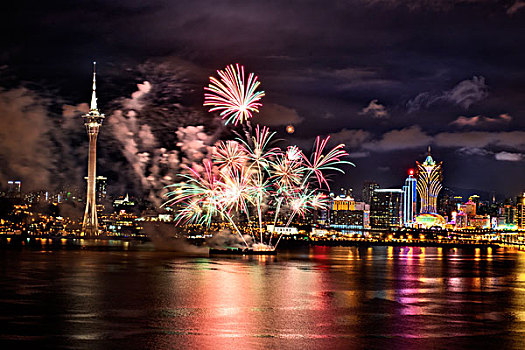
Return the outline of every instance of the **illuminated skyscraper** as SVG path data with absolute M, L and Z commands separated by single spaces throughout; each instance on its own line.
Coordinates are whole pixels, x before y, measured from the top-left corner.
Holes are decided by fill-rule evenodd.
M 442 162 L 437 163 L 432 159 L 430 145 L 428 148 L 428 155 L 423 163 L 416 162 L 417 166 L 417 190 L 419 194 L 421 202 L 420 213 L 424 214 L 427 213 L 437 213 L 437 198 L 439 193 L 442 188 L 442 167 L 441 169 Z
M 13 198 L 22 196 L 21 195 L 21 181 L 17 181 L 9 180 L 8 183 L 7 196 Z
M 407 178 L 403 187 L 403 192 L 402 215 L 402 222 L 404 226 L 412 226 L 414 223 L 416 211 L 417 192 L 416 187 L 417 180 L 414 177 L 414 170 L 410 168 L 408 178 Z
M 348 197 L 337 197 L 332 200 L 330 214 L 330 227 L 346 230 L 359 228 L 360 229 L 369 227 L 369 214 L 370 206 L 362 202 L 356 202 L 353 197 L 346 196 Z
M 362 199 L 365 203 L 370 204 L 371 202 L 371 198 L 373 194 L 374 190 L 379 188 L 379 186 L 376 182 L 368 181 L 364 183 L 362 191 Z
M 101 176 L 96 176 L 95 181 L 95 189 L 97 202 L 100 204 L 101 201 L 106 199 L 107 191 L 107 177 Z M 85 177 L 85 180 L 87 181 L 90 179 L 87 177 Z
M 100 127 L 105 117 L 104 114 L 100 113 L 97 106 L 96 89 L 96 62 L 94 62 L 92 95 L 91 104 L 89 113 L 84 115 L 84 123 L 89 139 L 88 173 L 86 206 L 82 229 L 82 234 L 85 236 L 95 236 L 99 234 L 96 204 L 96 142 Z
M 370 208 L 370 224 L 373 228 L 388 227 L 398 227 L 401 223 L 401 212 L 403 191 L 400 189 L 375 189 L 372 194 Z
M 525 191 L 522 195 L 517 197 L 516 211 L 517 213 L 517 225 L 519 229 L 525 229 Z
M 107 191 L 107 177 L 101 176 L 97 176 L 96 179 L 96 194 L 97 200 L 99 203 L 104 200 L 106 199 Z

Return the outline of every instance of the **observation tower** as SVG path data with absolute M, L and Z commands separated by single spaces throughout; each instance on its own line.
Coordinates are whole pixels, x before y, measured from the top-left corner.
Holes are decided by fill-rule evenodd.
M 88 173 L 87 182 L 87 188 L 86 205 L 82 228 L 82 235 L 88 237 L 99 236 L 96 203 L 96 143 L 99 130 L 105 117 L 104 114 L 100 113 L 97 106 L 96 87 L 96 62 L 93 62 L 93 75 L 92 98 L 89 112 L 83 116 L 86 129 L 89 139 Z

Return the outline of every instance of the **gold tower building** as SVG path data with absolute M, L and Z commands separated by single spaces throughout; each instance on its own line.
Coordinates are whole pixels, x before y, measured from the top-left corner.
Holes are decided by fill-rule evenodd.
M 442 182 L 443 178 L 442 173 L 442 162 L 436 163 L 431 156 L 431 149 L 429 145 L 428 150 L 428 155 L 423 163 L 416 162 L 417 166 L 417 191 L 420 197 L 420 214 L 432 214 L 437 213 L 437 201 L 438 195 L 442 188 Z

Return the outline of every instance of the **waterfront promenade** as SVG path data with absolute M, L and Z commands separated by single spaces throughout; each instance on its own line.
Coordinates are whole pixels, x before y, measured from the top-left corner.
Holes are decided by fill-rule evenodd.
M 337 238 L 319 237 L 304 239 L 296 239 L 296 237 L 286 237 L 281 240 L 282 249 L 299 246 L 381 246 L 403 246 L 426 247 L 472 247 L 476 248 L 483 247 L 513 246 L 525 248 L 525 243 L 519 239 L 513 240 L 503 236 L 498 239 L 486 239 L 460 238 L 456 236 L 454 238 L 424 239 L 410 239 L 406 238 L 400 239 L 392 238 L 378 239 L 356 238 Z M 21 248 L 25 247 L 31 249 L 95 249 L 99 250 L 130 249 L 139 247 L 150 241 L 147 237 L 131 237 L 113 236 L 99 237 L 95 239 L 88 239 L 84 237 L 71 235 L 67 236 L 53 236 L 47 235 L 29 236 L 10 234 L 0 234 L 0 248 Z M 188 243 L 198 246 L 206 246 L 205 239 L 187 239 Z

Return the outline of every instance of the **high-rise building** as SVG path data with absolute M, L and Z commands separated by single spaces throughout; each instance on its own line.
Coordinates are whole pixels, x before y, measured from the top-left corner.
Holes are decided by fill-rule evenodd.
M 469 218 L 472 217 L 476 216 L 476 210 L 477 206 L 476 203 L 469 199 L 469 201 L 464 204 L 465 208 L 465 212 Z
M 376 182 L 368 181 L 364 183 L 362 191 L 362 199 L 365 203 L 370 204 L 371 202 L 371 198 L 374 191 L 374 190 L 379 188 L 379 186 Z
M 336 197 L 331 201 L 330 216 L 330 227 L 346 230 L 369 228 L 369 205 L 362 202 L 356 202 L 353 197 L 346 196 L 348 197 Z
M 417 191 L 416 187 L 417 181 L 414 177 L 414 170 L 410 168 L 408 177 L 405 181 L 405 185 L 403 187 L 402 217 L 402 225 L 411 227 L 414 223 L 416 211 L 417 197 Z
M 353 197 L 353 189 L 351 188 L 341 188 L 340 191 L 340 195 L 344 197 Z
M 479 205 L 481 201 L 480 200 L 480 196 L 476 194 L 469 196 L 469 201 L 476 203 L 476 205 Z
M 437 198 L 439 193 L 442 188 L 442 167 L 441 169 L 442 162 L 437 163 L 432 159 L 430 145 L 428 151 L 428 155 L 423 163 L 416 162 L 417 166 L 417 190 L 420 197 L 420 213 L 437 213 Z
M 506 202 L 500 209 L 500 216 L 503 218 L 505 225 L 517 225 L 517 215 L 518 217 L 517 209 L 515 206 L 510 203 Z
M 457 211 L 457 202 L 455 198 L 455 193 L 449 188 L 444 187 L 439 194 L 438 203 L 438 213 L 442 215 L 448 219 L 451 218 L 452 212 Z M 462 201 L 459 202 L 462 203 Z
M 95 188 L 97 203 L 99 203 L 106 198 L 107 194 L 107 177 L 101 176 L 97 176 L 95 180 Z M 87 177 L 85 177 L 85 180 L 87 181 L 90 179 Z
M 106 199 L 107 193 L 107 178 L 103 176 L 97 176 L 96 179 L 96 195 L 98 202 L 102 201 L 102 200 Z
M 87 188 L 86 205 L 82 229 L 82 234 L 85 236 L 95 236 L 99 234 L 98 225 L 96 201 L 96 143 L 99 130 L 105 117 L 104 114 L 100 113 L 97 106 L 96 87 L 96 62 L 94 62 L 92 96 L 89 114 L 88 113 L 84 115 L 84 123 L 89 139 L 88 173 Z
M 21 195 L 21 181 L 10 180 L 9 182 L 8 180 L 7 196 L 13 198 L 22 196 Z
M 376 189 L 373 193 L 370 206 L 370 225 L 373 227 L 391 227 L 400 226 L 401 222 L 401 207 L 403 194 L 403 190 L 399 189 Z
M 524 229 L 525 227 L 525 191 L 522 195 L 517 197 L 516 211 L 517 213 L 517 225 L 519 229 Z
M 468 223 L 468 218 L 465 212 L 461 211 L 457 213 L 455 220 L 456 220 L 456 225 L 455 223 L 456 228 L 463 228 L 467 227 Z

